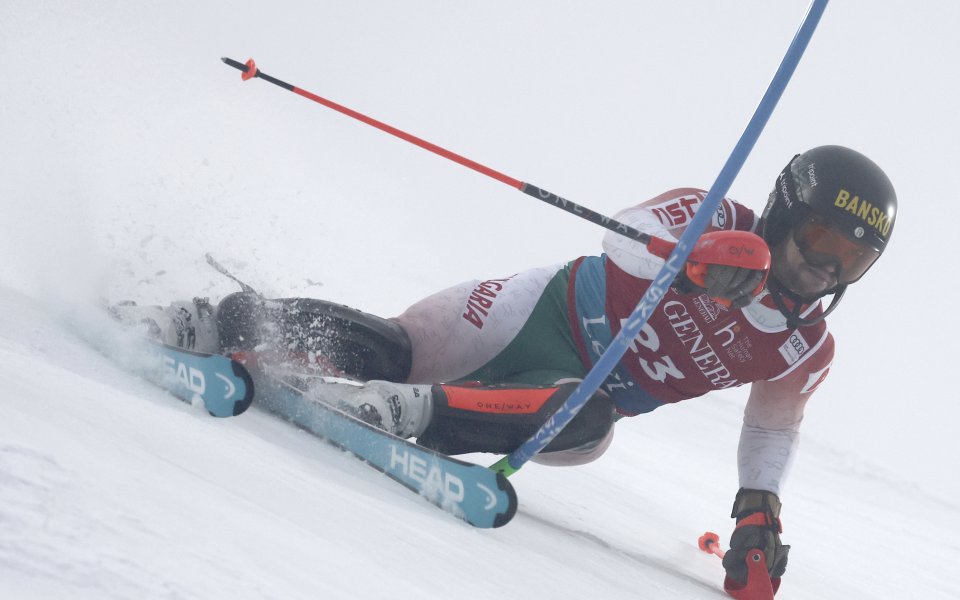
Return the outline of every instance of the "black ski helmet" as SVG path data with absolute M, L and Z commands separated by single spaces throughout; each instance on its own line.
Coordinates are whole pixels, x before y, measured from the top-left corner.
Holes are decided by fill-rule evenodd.
M 794 157 L 780 174 L 763 214 L 765 240 L 772 246 L 778 244 L 790 230 L 813 211 L 853 241 L 866 244 L 882 253 L 892 232 L 897 210 L 896 194 L 888 177 L 873 161 L 856 151 L 840 146 L 820 146 Z
M 793 157 L 778 177 L 763 214 L 763 237 L 771 248 L 779 244 L 800 224 L 814 215 L 854 242 L 867 245 L 880 254 L 884 251 L 892 233 L 897 210 L 896 194 L 889 179 L 880 167 L 867 157 L 849 148 L 833 145 L 815 147 Z M 771 277 L 771 290 L 778 305 L 784 311 L 781 294 L 796 300 L 815 300 L 797 297 Z M 834 300 L 823 316 L 832 311 L 846 287 L 853 279 L 824 292 L 819 297 L 834 294 Z M 798 324 L 813 324 L 801 321 L 792 310 L 788 317 Z

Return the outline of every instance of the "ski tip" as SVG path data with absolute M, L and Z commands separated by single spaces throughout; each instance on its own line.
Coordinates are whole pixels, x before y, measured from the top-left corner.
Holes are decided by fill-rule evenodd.
M 229 357 L 217 355 L 217 359 L 221 361 L 228 361 L 226 365 L 220 367 L 232 371 L 233 378 L 221 373 L 214 373 L 215 377 L 224 388 L 222 397 L 211 388 L 206 390 L 204 395 L 201 395 L 208 413 L 212 416 L 222 418 L 237 416 L 243 413 L 252 405 L 255 395 L 254 382 L 247 368 L 236 360 Z M 215 391 L 221 391 L 218 386 Z
M 255 396 L 255 389 L 253 380 L 247 368 L 242 364 L 235 360 L 231 360 L 232 366 L 235 375 L 243 380 L 245 384 L 246 391 L 243 397 L 235 402 L 233 416 L 239 415 L 246 411 L 252 404 Z
M 518 497 L 513 487 L 504 474 L 497 472 L 497 482 L 499 489 L 507 495 L 508 500 L 508 504 L 505 511 L 497 515 L 494 520 L 492 527 L 495 528 L 501 527 L 510 522 L 517 512 L 518 506 Z

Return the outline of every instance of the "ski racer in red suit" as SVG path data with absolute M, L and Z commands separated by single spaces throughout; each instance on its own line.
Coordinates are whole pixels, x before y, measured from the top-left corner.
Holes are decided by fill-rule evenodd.
M 529 437 L 560 406 L 603 353 L 664 263 L 633 239 L 609 231 L 603 241 L 604 253 L 500 278 L 469 281 L 423 299 L 394 319 L 384 319 L 313 298 L 267 300 L 249 291 L 226 296 L 217 307 L 201 300 L 160 307 L 119 307 L 122 320 L 149 321 L 166 343 L 235 355 L 259 354 L 265 363 L 299 357 L 303 363 L 361 381 L 363 385 L 321 384 L 314 387 L 316 396 L 390 432 L 451 454 L 479 451 L 509 453 Z M 533 460 L 552 465 L 581 464 L 596 459 L 611 444 L 615 421 L 718 390 L 751 384 L 738 451 L 739 485 L 732 513 L 737 523 L 724 564 L 733 581 L 746 581 L 745 553 L 752 548 L 763 548 L 772 577 L 783 575 L 789 547 L 780 544 L 780 489 L 795 450 L 804 406 L 830 370 L 835 344 L 823 318 L 835 309 L 847 286 L 860 278 L 886 248 L 896 214 L 896 195 L 884 172 L 865 156 L 841 146 L 821 146 L 794 157 L 779 175 L 762 217 L 726 198 L 712 217 L 711 231 L 755 232 L 771 256 L 770 274 L 735 264 L 709 264 L 700 286 L 682 271 L 620 362 L 574 420 Z M 703 189 L 675 189 L 614 215 L 616 220 L 659 238 L 678 238 L 706 197 Z M 833 300 L 825 310 L 819 299 L 829 294 Z

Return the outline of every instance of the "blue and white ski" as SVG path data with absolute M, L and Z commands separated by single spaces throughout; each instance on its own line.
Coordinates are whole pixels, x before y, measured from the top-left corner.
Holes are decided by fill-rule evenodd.
M 66 315 L 70 328 L 89 344 L 121 367 L 167 390 L 173 395 L 190 404 L 202 402 L 208 412 L 215 417 L 228 417 L 242 414 L 251 404 L 254 397 L 254 384 L 249 372 L 243 364 L 224 355 L 196 352 L 163 344 L 148 338 L 134 329 L 125 329 L 107 315 L 105 309 L 70 313 Z
M 168 390 L 174 395 L 188 403 L 193 403 L 200 400 L 211 415 L 218 417 L 228 417 L 242 414 L 251 404 L 254 397 L 254 386 L 251 376 L 242 364 L 223 355 L 200 353 L 160 344 L 150 344 L 143 352 L 153 360 L 139 360 L 139 367 L 132 369 L 146 379 Z
M 445 511 L 480 529 L 499 527 L 509 522 L 517 511 L 517 496 L 512 486 L 503 475 L 483 466 L 459 460 L 392 435 L 308 396 L 302 391 L 287 383 L 272 379 L 265 383 L 258 380 L 258 405 L 338 447 L 349 452 Z
M 445 511 L 479 528 L 499 527 L 509 522 L 516 512 L 518 503 L 515 491 L 504 475 L 483 466 L 459 460 L 392 435 L 344 413 L 292 386 L 280 371 L 269 376 L 257 367 L 256 402 L 264 409 L 349 452 Z M 254 399 L 254 381 L 249 371 L 241 362 L 227 356 L 194 352 L 149 341 L 131 334 L 118 334 L 105 323 L 97 323 L 98 327 L 86 327 L 78 330 L 91 344 L 124 368 L 163 388 L 188 403 L 202 402 L 210 414 L 219 417 L 239 415 L 249 407 Z M 302 379 L 302 374 L 290 373 L 296 379 Z
M 242 414 L 251 404 L 254 397 L 254 384 L 248 370 L 239 362 L 222 355 L 195 352 L 128 335 L 99 339 L 89 335 L 85 338 L 103 354 L 125 369 L 165 389 L 178 398 L 190 404 L 201 402 L 210 414 L 217 417 L 228 417 Z

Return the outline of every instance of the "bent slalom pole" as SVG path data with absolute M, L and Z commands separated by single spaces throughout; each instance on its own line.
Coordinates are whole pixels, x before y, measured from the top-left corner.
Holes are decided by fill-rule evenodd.
M 531 438 L 510 454 L 491 466 L 509 476 L 546 447 L 578 413 L 605 381 L 638 335 L 690 254 L 695 243 L 708 224 L 714 212 L 731 186 L 788 84 L 818 24 L 829 0 L 814 0 L 747 126 L 700 207 L 658 274 L 654 278 L 638 304 L 604 352 L 571 395 Z
M 543 449 L 577 414 L 598 389 L 625 353 L 630 343 L 637 335 L 691 253 L 692 247 L 706 227 L 712 214 L 726 193 L 749 154 L 790 79 L 822 15 L 828 0 L 814 0 L 747 127 L 687 229 L 675 245 L 646 234 L 540 188 L 511 177 L 370 117 L 263 73 L 250 58 L 246 64 L 227 58 L 221 58 L 224 63 L 241 71 L 243 80 L 259 78 L 372 126 L 518 189 L 529 195 L 647 245 L 651 252 L 666 259 L 665 265 L 652 282 L 646 293 L 610 345 L 566 402 L 547 421 L 533 437 L 491 467 L 509 476 Z
M 727 576 L 724 583 L 724 589 L 732 597 L 738 600 L 773 600 L 774 596 L 780 585 L 780 578 L 771 579 L 767 569 L 764 553 L 758 549 L 753 549 L 747 553 L 745 560 L 747 568 L 747 583 L 742 585 Z M 719 536 L 711 532 L 706 532 L 698 539 L 698 546 L 703 551 L 716 556 L 722 560 L 726 552 L 719 547 Z

